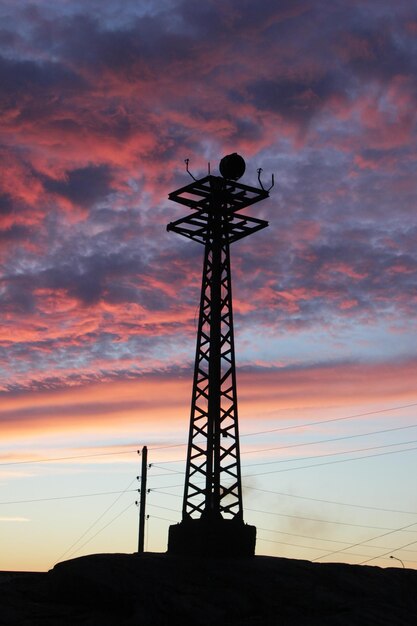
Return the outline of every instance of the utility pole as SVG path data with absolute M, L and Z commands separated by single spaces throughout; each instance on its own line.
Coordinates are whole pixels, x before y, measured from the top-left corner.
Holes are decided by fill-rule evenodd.
M 204 256 L 197 339 L 182 517 L 182 521 L 169 529 L 168 552 L 185 555 L 214 555 L 247 556 L 255 554 L 256 528 L 243 523 L 243 511 L 238 423 L 230 258 L 230 244 L 269 226 L 266 221 L 243 214 L 241 210 L 267 198 L 271 187 L 264 189 L 258 172 L 259 189 L 236 182 L 245 172 L 245 163 L 242 157 L 235 153 L 222 158 L 219 169 L 222 176 L 209 175 L 198 180 L 187 170 L 193 179 L 192 183 L 169 194 L 169 199 L 191 209 L 192 213 L 168 224 L 166 229 L 204 245 Z
M 142 457 L 141 472 L 140 500 L 139 509 L 139 523 L 138 546 L 138 553 L 140 554 L 144 552 L 145 519 L 146 496 L 147 492 L 147 447 L 143 446 L 141 453 Z

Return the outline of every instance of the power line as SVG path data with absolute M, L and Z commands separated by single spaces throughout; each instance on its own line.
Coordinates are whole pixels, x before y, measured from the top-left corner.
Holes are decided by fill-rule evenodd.
M 84 543 L 71 553 L 69 554 L 69 558 L 78 552 L 86 545 L 89 543 L 97 536 L 120 517 L 129 509 L 133 506 L 134 506 L 134 503 L 130 503 L 129 505 L 120 512 L 111 520 Z
M 119 494 L 128 493 L 130 491 L 110 491 L 108 492 L 102 492 L 83 494 L 72 495 L 52 497 L 35 499 L 22 500 L 10 501 L 6 501 L 0 502 L 0 506 L 1 505 L 22 504 L 40 502 L 61 500 L 70 499 L 90 497 L 99 496 Z M 132 492 L 137 492 L 137 490 L 129 490 Z
M 268 511 L 262 511 L 246 507 L 244 508 L 248 511 L 285 517 L 289 517 L 308 521 L 321 522 L 349 526 L 365 528 L 378 528 L 382 530 L 391 530 L 396 533 L 396 529 L 391 529 L 382 527 L 356 524 L 342 522 L 331 520 L 326 520 L 314 518 L 310 518 L 294 515 L 290 515 Z M 278 530 L 274 530 L 257 526 L 258 530 L 298 537 L 323 541 L 327 542 L 340 544 L 343 543 L 347 545 L 347 548 L 352 545 L 351 542 L 346 541 L 313 537 L 314 536 L 296 534 Z M 163 509 L 175 512 L 179 510 L 152 504 L 148 505 L 157 508 Z M 180 495 L 170 493 L 157 490 L 162 495 L 166 495 L 181 498 Z M 402 512 L 387 509 L 391 512 Z M 388 511 L 385 509 L 378 509 L 376 510 Z M 272 491 L 268 493 L 278 493 Z M 391 552 L 395 548 L 390 548 Z M 372 507 L 362 507 L 365 508 L 374 508 Z M 258 490 L 262 492 L 267 490 Z M 374 546 L 368 546 L 371 548 Z
M 166 492 L 165 492 L 158 488 L 155 488 L 151 490 L 154 491 L 155 491 L 159 494 L 170 496 L 177 498 L 182 498 L 182 495 L 177 494 L 173 494 Z M 181 485 L 180 485 L 178 486 L 183 486 Z
M 404 514 L 408 514 L 417 515 L 417 511 L 409 511 L 397 509 L 393 509 L 371 506 L 335 501 L 310 497 L 293 494 L 291 494 L 284 492 L 280 492 L 248 486 L 245 488 L 257 491 L 283 496 L 305 500 L 335 505 L 351 507 L 355 508 L 371 510 Z M 175 495 L 166 493 L 168 494 L 165 495 Z
M 127 451 L 122 451 L 102 453 L 97 453 L 85 455 L 78 455 L 59 457 L 55 457 L 39 459 L 23 460 L 19 461 L 1 462 L 0 466 L 18 465 L 27 464 L 31 464 L 53 462 L 78 459 L 98 457 L 107 456 L 119 455 L 124 454 L 130 454 L 138 450 L 125 450 Z
M 353 548 L 386 536 L 399 532 L 406 531 L 417 524 L 417 521 L 397 529 L 391 529 L 387 532 L 383 533 L 362 541 L 356 543 L 344 548 L 330 552 L 315 558 L 313 561 L 329 557 L 344 551 L 350 548 Z M 417 540 L 416 540 L 403 546 L 404 548 L 417 543 Z M 380 557 L 385 556 L 384 554 Z M 373 560 L 372 558 L 368 560 Z
M 101 514 L 73 544 L 55 561 L 55 563 L 60 562 L 64 556 L 65 556 L 85 537 L 90 531 L 107 513 L 118 501 L 125 493 L 127 493 L 132 484 L 137 480 L 134 478 L 125 489 L 121 492 L 119 494 L 116 498 Z
M 171 448 L 180 447 L 184 447 L 188 445 L 187 443 L 180 443 L 176 444 L 168 444 L 164 446 L 150 447 L 148 447 L 148 450 L 154 451 L 158 450 L 162 450 Z
M 246 508 L 246 511 L 249 511 L 262 514 L 273 515 L 279 517 L 284 517 L 294 519 L 298 519 L 308 521 L 338 525 L 353 527 L 358 528 L 363 528 L 384 530 L 388 530 L 392 532 L 398 532 L 394 529 L 389 527 L 382 527 L 373 525 L 369 525 L 353 523 L 349 523 L 336 520 L 331 520 L 320 518 L 313 518 L 304 516 L 289 514 L 275 512 L 269 511 L 250 508 Z M 417 525 L 417 522 L 415 522 L 409 526 Z M 417 531 L 407 531 L 410 532 L 417 532 Z
M 406 408 L 417 407 L 417 402 L 405 405 L 401 405 L 393 407 L 357 414 L 335 418 L 330 418 L 326 420 L 322 420 L 287 426 L 280 427 L 261 431 L 256 431 L 248 433 L 240 433 L 240 438 L 283 431 L 309 427 L 329 423 L 353 419 L 361 417 L 379 414 L 392 411 L 400 410 Z M 184 443 L 182 444 L 175 444 L 151 448 L 149 450 L 157 450 L 166 449 L 174 447 L 183 447 L 188 444 Z M 378 431 L 372 434 L 377 434 L 398 429 L 390 429 Z M 413 425 L 397 428 L 399 429 L 416 427 L 417 425 Z M 366 436 L 364 435 L 352 435 L 352 437 L 357 436 Z M 293 444 L 296 445 L 305 445 L 303 444 Z
M 294 462 L 313 459 L 319 458 L 323 458 L 341 455 L 354 453 L 373 450 L 382 449 L 395 446 L 406 445 L 417 443 L 417 439 L 409 441 L 372 446 L 343 451 L 325 453 L 303 457 L 299 457 L 287 459 L 279 459 L 272 461 L 268 461 L 256 463 L 252 463 L 244 467 L 248 469 L 252 467 L 277 464 L 290 462 Z M 406 451 L 406 449 L 401 451 Z
M 261 510 L 245 507 L 246 511 L 254 512 L 256 513 L 272 515 L 280 517 L 286 517 L 308 521 L 333 524 L 347 526 L 363 528 L 377 529 L 386 530 L 394 530 L 391 528 L 383 527 L 343 522 L 332 520 L 305 517 L 303 516 L 293 515 L 281 513 L 270 511 Z M 162 495 L 166 495 L 171 496 L 177 498 L 183 497 L 177 494 L 172 494 L 163 491 L 157 488 L 153 488 L 151 492 L 156 492 Z M 293 535 L 293 533 L 283 533 L 285 534 L 289 534 Z M 284 531 L 275 531 L 281 533 Z M 328 541 L 334 541 L 332 540 L 325 540 Z M 168 510 L 174 510 L 173 508 Z M 340 543 L 345 543 L 343 542 L 337 542 Z
M 409 408 L 417 406 L 417 402 L 406 405 L 402 405 L 374 411 L 335 418 L 287 426 L 266 430 L 240 434 L 240 438 L 301 428 L 305 428 L 317 425 L 352 419 L 372 415 Z M 126 454 L 130 454 L 139 451 L 136 449 L 122 451 L 90 454 L 86 455 L 76 455 L 38 459 L 30 459 L 18 461 L 8 461 L 0 462 L 0 466 L 54 462 L 104 456 L 109 456 Z M 162 446 L 149 447 L 148 449 L 154 451 L 187 446 L 187 443 L 180 443 L 176 444 L 169 444 Z M 398 429 L 393 429 L 388 429 L 362 435 L 358 435 L 346 436 L 346 438 L 364 436 L 371 434 L 376 434 Z M 399 429 L 416 427 L 417 425 L 409 425 L 411 426 L 397 427 Z M 307 443 L 302 443 L 298 444 L 294 444 L 294 446 L 305 445 L 312 445 Z M 314 443 L 323 443 L 331 440 L 325 440 L 321 442 L 311 442 Z M 252 451 L 242 453 L 244 454 L 251 453 Z M 339 438 L 334 440 L 343 439 Z
M 338 441 L 375 435 L 376 434 L 383 434 L 417 427 L 417 424 L 414 424 L 406 426 L 380 430 L 363 433 L 355 434 L 315 441 L 307 442 L 303 442 L 275 447 L 266 448 L 262 449 L 258 449 L 241 452 L 241 455 L 272 451 L 306 446 L 315 445 L 326 443 L 330 443 Z M 164 464 L 168 462 L 160 462 Z
M 392 451 L 374 454 L 375 455 L 364 455 L 359 457 L 355 457 L 348 459 L 341 459 L 319 463 L 306 465 L 293 468 L 286 468 L 278 470 L 273 470 L 266 472 L 257 473 L 251 474 L 246 474 L 242 476 L 244 478 L 260 476 L 266 475 L 274 473 L 278 473 L 310 468 L 319 467 L 334 464 L 354 461 L 373 458 L 383 456 L 407 452 L 416 450 L 417 447 L 402 450 Z
M 159 509 L 166 510 L 180 514 L 181 513 L 177 510 L 179 509 L 174 509 L 172 508 L 154 504 L 148 503 L 148 506 Z
M 362 455 L 362 456 L 345 459 L 339 459 L 331 461 L 327 461 L 320 463 L 316 463 L 302 466 L 285 468 L 284 469 L 274 470 L 249 474 L 243 474 L 242 477 L 245 478 L 255 477 L 278 473 L 314 468 L 334 464 L 356 461 L 366 459 L 370 459 L 383 456 L 402 453 L 416 450 L 417 447 L 414 447 L 405 449 L 379 453 L 371 455 Z M 323 455 L 317 455 L 309 458 L 321 458 L 324 456 L 331 456 L 335 454 L 343 454 L 343 452 L 339 453 L 335 453 Z M 180 484 L 178 485 L 165 485 L 165 488 L 171 488 L 180 487 L 184 486 Z M 155 476 L 155 478 L 172 475 L 170 474 L 160 474 Z M 370 449 L 377 449 L 382 446 L 377 446 L 379 447 L 367 448 Z M 285 462 L 292 461 L 295 459 L 291 459 L 289 460 L 285 460 Z M 279 463 L 284 461 L 277 461 L 273 463 Z M 403 445 L 401 444 L 389 444 L 392 445 Z
M 336 418 L 330 418 L 326 420 L 323 420 L 288 426 L 281 427 L 267 430 L 240 434 L 240 437 L 244 437 L 262 434 L 267 434 L 272 432 L 276 432 L 294 429 L 302 428 L 329 423 L 346 420 L 388 412 L 417 406 L 417 403 L 410 403 L 412 404 L 398 406 L 385 409 L 382 409 L 369 412 Z
M 405 426 L 368 432 L 364 433 L 355 434 L 315 441 L 298 443 L 251 450 L 241 452 L 241 455 L 252 454 L 294 448 L 333 442 L 362 437 L 371 436 L 378 434 L 383 434 L 401 430 L 404 430 L 417 427 L 417 424 L 414 424 Z M 156 467 L 163 465 L 175 463 L 184 463 L 186 459 L 173 459 L 175 460 L 161 461 L 156 464 L 152 464 Z M 165 468 L 174 473 L 176 470 Z
M 160 463 L 152 463 L 149 465 L 149 469 L 153 468 L 162 469 L 163 469 L 171 473 L 180 474 L 184 474 L 184 471 L 172 469 L 173 468 L 160 467 L 163 463 L 167 463 L 166 462 L 162 462 Z M 154 477 L 168 475 L 170 474 L 159 474 Z M 186 461 L 184 460 L 185 461 L 180 461 L 182 462 Z
M 261 541 L 276 544 L 285 545 L 302 549 L 316 550 L 314 551 L 321 550 L 315 546 L 310 546 L 302 545 L 294 543 L 282 541 L 267 539 L 263 537 L 258 537 L 257 535 L 257 541 Z M 348 553 L 349 555 L 354 556 L 366 557 L 370 555 L 359 554 L 357 553 Z
M 278 473 L 293 471 L 303 469 L 307 469 L 319 467 L 334 464 L 349 462 L 366 459 L 370 459 L 383 456 L 402 453 L 416 450 L 417 447 L 379 453 L 372 455 L 364 455 L 347 459 L 339 459 L 331 461 L 326 461 L 321 463 L 317 463 L 296 467 L 292 467 L 281 469 L 242 475 L 243 478 L 255 477 Z M 165 485 L 164 488 L 174 488 L 184 486 L 180 484 L 178 485 Z M 320 458 L 320 456 L 330 456 L 328 455 L 317 455 L 310 458 Z M 171 474 L 161 474 L 154 477 L 168 476 Z M 340 452 L 335 454 L 341 454 Z
M 393 550 L 390 550 L 386 552 L 375 557 L 370 558 L 358 564 L 362 565 L 367 563 L 373 560 L 375 560 L 379 558 L 382 558 L 393 552 Z M 396 552 L 400 551 L 406 548 L 411 545 L 413 545 L 417 542 L 415 541 L 414 541 L 394 549 Z
M 272 461 L 253 463 L 243 466 L 246 469 L 259 466 L 270 465 L 293 462 L 297 462 L 305 460 L 324 458 L 373 450 L 382 449 L 395 446 L 406 445 L 417 443 L 417 440 L 412 440 L 410 441 L 400 442 L 396 443 L 379 445 L 380 446 L 371 446 L 364 448 L 360 448 L 344 451 L 334 452 L 308 456 L 304 457 L 299 457 L 287 459 L 279 459 Z M 153 463 L 152 466 L 159 469 L 167 469 L 169 473 L 181 474 L 185 472 L 169 468 L 163 468 L 157 463 Z M 409 448 L 402 450 L 394 451 L 391 453 L 400 452 L 405 452 L 409 450 L 414 450 L 417 448 Z M 350 461 L 366 457 L 355 457 L 351 459 L 345 459 Z M 288 471 L 288 469 L 302 469 L 300 468 L 289 468 L 285 470 L 276 470 L 279 471 Z M 154 477 L 157 477 L 169 475 L 169 474 L 159 474 Z M 372 456 L 379 456 L 377 455 L 369 455 Z
M 284 545 L 305 549 L 319 550 L 321 549 L 316 547 L 310 546 L 306 546 L 298 544 L 287 542 L 275 540 L 268 539 L 257 535 L 256 540 L 259 541 L 277 544 Z M 368 556 L 366 555 L 357 555 L 360 556 Z
M 309 535 L 304 535 L 293 533 L 286 532 L 279 530 L 270 529 L 257 526 L 257 530 L 269 532 L 276 534 L 282 534 L 295 537 L 311 539 L 317 541 L 335 543 L 341 544 L 345 544 L 349 547 L 351 545 L 351 541 L 338 540 L 326 539 L 322 537 L 316 537 Z M 386 546 L 366 546 L 372 549 L 388 549 Z M 396 548 L 392 547 L 388 550 L 391 552 L 398 549 Z M 417 550 L 407 550 L 407 552 L 413 552 L 417 553 Z
M 349 545 L 352 543 L 346 541 L 322 538 L 323 537 L 315 537 L 310 535 L 306 535 L 294 533 L 273 529 L 264 528 L 257 525 L 256 528 L 263 531 L 270 532 L 276 534 L 281 534 L 290 536 L 295 537 L 311 539 L 316 540 L 333 543 L 344 544 Z
M 184 475 L 185 471 L 170 470 L 170 473 L 168 473 L 156 474 L 151 477 L 156 478 L 157 478 L 169 476 L 172 476 L 172 473 Z M 165 468 L 158 468 L 159 467 L 155 464 L 152 465 L 155 467 L 156 467 L 159 469 L 167 469 Z
M 393 530 L 389 528 L 367 525 L 355 524 L 323 519 L 311 518 L 304 517 L 295 515 L 291 515 L 269 511 L 254 509 L 249 507 L 245 507 L 246 511 L 283 517 L 289 517 L 297 519 L 301 519 L 307 521 L 321 522 L 348 526 L 386 530 Z M 287 534 L 292 536 L 296 536 L 314 539 L 315 538 L 311 536 L 299 535 L 278 530 L 264 529 L 260 530 L 268 530 L 271 532 L 276 532 L 282 534 Z M 154 489 L 151 491 L 155 491 L 162 495 L 172 496 L 176 498 L 180 498 L 183 496 L 176 494 L 171 494 L 158 489 Z M 345 543 L 350 545 L 350 542 L 341 541 L 325 539 L 320 538 L 321 540 L 336 543 Z M 389 510 L 393 512 L 397 513 L 401 511 Z M 177 509 L 170 509 L 163 507 L 173 511 L 177 511 Z M 376 509 L 385 511 L 387 509 Z M 279 493 L 270 491 L 269 493 Z M 259 491 L 267 491 L 263 490 L 259 489 Z
M 261 537 L 257 537 L 257 541 L 266 542 L 276 544 L 285 545 L 298 548 L 305 549 L 310 549 L 317 550 L 317 548 L 312 546 L 305 546 L 298 544 L 287 542 L 272 540 Z M 367 563 L 378 558 L 382 558 L 382 557 L 392 553 L 392 549 L 383 555 L 376 557 L 369 558 L 361 563 L 360 565 Z M 356 553 L 349 552 L 346 556 L 370 556 Z M 417 563 L 416 561 L 407 561 L 413 564 Z
M 178 521 L 179 520 L 175 520 L 167 518 L 159 517 L 154 515 L 150 515 L 149 518 L 150 519 L 156 519 L 165 521 L 173 523 L 177 523 Z
M 171 485 L 166 485 L 160 488 L 158 487 L 152 489 L 152 491 L 160 491 L 160 489 L 172 488 L 176 488 L 180 487 L 183 488 L 184 486 L 182 482 L 181 484 Z M 200 483 L 198 484 L 202 484 L 204 483 Z M 167 495 L 169 495 L 168 493 Z

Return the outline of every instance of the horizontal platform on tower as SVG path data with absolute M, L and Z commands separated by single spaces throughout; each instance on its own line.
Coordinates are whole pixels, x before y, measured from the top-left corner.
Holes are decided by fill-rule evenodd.
M 203 244 L 205 244 L 210 233 L 209 218 L 209 214 L 205 211 L 197 211 L 189 216 L 181 218 L 167 225 L 167 230 L 171 231 Z M 227 237 L 227 241 L 231 243 L 247 236 L 268 226 L 268 222 L 260 219 L 240 214 L 233 213 L 224 224 L 224 232 Z
M 233 212 L 238 211 L 270 196 L 268 191 L 250 186 L 220 177 L 209 175 L 201 179 L 195 181 L 169 194 L 169 199 L 193 209 L 198 209 L 203 211 L 210 212 L 219 206 L 226 207 L 228 212 Z

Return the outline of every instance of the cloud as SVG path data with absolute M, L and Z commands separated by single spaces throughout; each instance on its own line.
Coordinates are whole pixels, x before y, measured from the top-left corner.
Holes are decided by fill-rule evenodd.
M 106 198 L 111 189 L 109 167 L 103 166 L 93 166 L 81 168 L 67 172 L 64 178 L 60 180 L 44 178 L 44 186 L 46 190 L 52 193 L 60 195 L 68 199 L 76 205 L 83 207 L 88 207 Z
M 7 94 L 14 95 L 18 94 L 21 98 L 21 102 L 25 101 L 29 103 L 35 101 L 33 97 L 37 95 L 36 92 L 44 93 L 52 89 L 59 89 L 61 93 L 68 90 L 79 89 L 83 86 L 83 82 L 80 76 L 76 73 L 71 71 L 63 65 L 47 60 L 40 62 L 29 60 L 23 60 L 4 57 L 0 57 L 0 79 L 4 90 L 3 95 Z M 27 116 L 26 110 L 20 110 L 20 119 L 23 121 Z M 44 116 L 48 112 L 44 110 L 43 112 Z
M 181 215 L 180 208 L 167 201 L 168 192 L 191 181 L 183 169 L 184 158 L 191 157 L 194 175 L 205 175 L 210 160 L 213 173 L 222 154 L 241 150 L 247 160 L 247 183 L 257 185 L 257 168 L 263 167 L 265 180 L 275 171 L 276 183 L 269 200 L 252 207 L 246 213 L 269 220 L 269 228 L 232 247 L 236 327 L 263 336 L 333 331 L 344 324 L 356 342 L 355 326 L 363 333 L 383 321 L 386 328 L 403 328 L 404 337 L 411 337 L 417 306 L 417 274 L 415 200 L 416 126 L 415 35 L 416 11 L 411 2 L 354 4 L 294 1 L 264 2 L 261 9 L 252 2 L 195 3 L 190 0 L 154 3 L 78 1 L 64 4 L 47 1 L 26 7 L 9 2 L 0 37 L 0 244 L 0 384 L 4 390 L 48 388 L 168 370 L 173 364 L 188 366 L 192 357 L 202 264 L 201 248 L 166 231 L 166 224 Z M 260 339 L 257 355 L 245 353 L 245 360 L 275 360 Z
M 190 369 L 178 368 L 169 371 L 144 375 L 137 372 L 102 373 L 82 382 L 74 376 L 74 381 L 67 380 L 45 381 L 45 387 L 22 388 L 2 394 L 2 407 L 0 411 L 0 430 L 5 441 L 21 436 L 30 437 L 44 437 L 48 434 L 101 432 L 110 434 L 121 433 L 137 433 L 138 428 L 153 428 L 156 433 L 165 428 L 185 429 L 188 419 L 192 375 Z M 253 419 L 274 420 L 302 415 L 305 421 L 308 412 L 338 407 L 348 413 L 358 406 L 382 404 L 386 407 L 412 403 L 415 398 L 413 381 L 417 372 L 417 359 L 409 359 L 393 363 L 375 362 L 364 363 L 334 362 L 322 364 L 275 366 L 247 366 L 239 370 L 238 383 L 242 424 Z
M 276 113 L 287 119 L 304 124 L 308 122 L 314 114 L 322 110 L 330 97 L 338 94 L 334 81 L 331 77 L 314 77 L 310 80 L 301 78 L 297 79 L 288 79 L 281 76 L 275 80 L 264 79 L 255 82 L 248 86 L 249 93 L 258 108 Z

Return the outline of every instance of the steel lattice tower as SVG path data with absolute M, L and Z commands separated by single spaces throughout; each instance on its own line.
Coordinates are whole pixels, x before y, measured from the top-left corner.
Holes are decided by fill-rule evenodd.
M 269 196 L 267 189 L 250 187 L 235 181 L 244 173 L 245 165 L 241 156 L 234 154 L 224 158 L 220 165 L 221 177 L 209 175 L 171 193 L 169 199 L 193 209 L 193 213 L 167 225 L 167 229 L 203 244 L 205 248 L 192 396 L 190 424 L 182 517 L 182 523 L 170 527 L 168 552 L 187 554 L 227 554 L 242 555 L 255 553 L 256 529 L 243 523 L 243 513 L 239 442 L 230 260 L 230 244 L 266 227 L 268 222 L 241 214 L 241 210 Z

